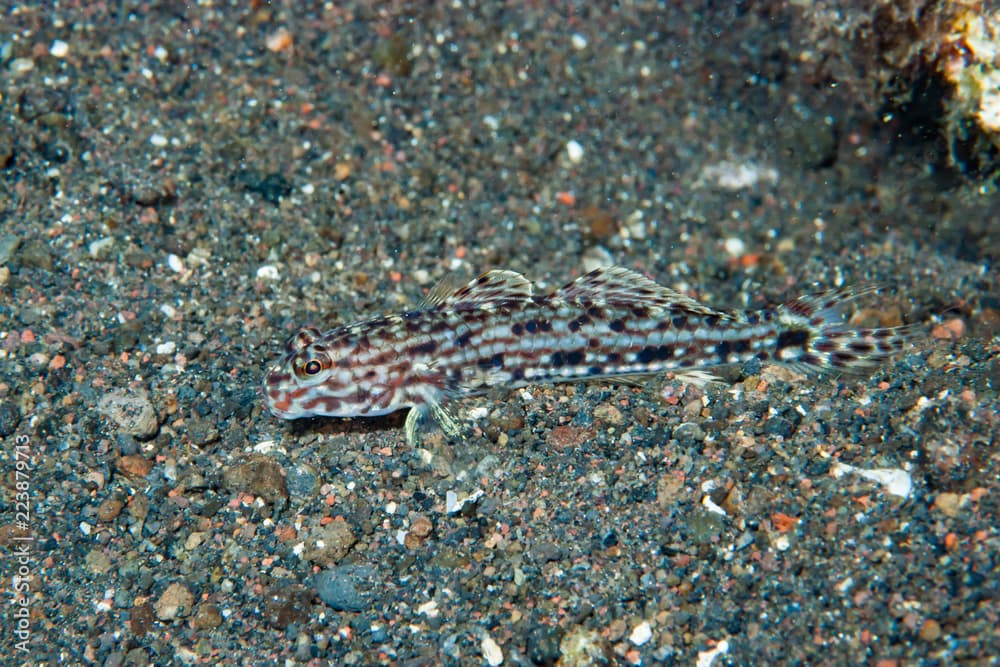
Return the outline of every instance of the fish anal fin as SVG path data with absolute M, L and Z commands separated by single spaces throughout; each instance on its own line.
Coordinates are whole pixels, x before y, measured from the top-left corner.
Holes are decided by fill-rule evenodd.
M 655 373 L 633 374 L 610 376 L 600 378 L 599 381 L 610 384 L 645 389 L 649 387 L 657 378 L 663 375 L 662 370 Z
M 723 384 L 723 379 L 719 376 L 707 371 L 699 369 L 685 369 L 672 371 L 675 379 L 685 384 L 689 384 L 702 389 L 710 385 L 717 384 Z

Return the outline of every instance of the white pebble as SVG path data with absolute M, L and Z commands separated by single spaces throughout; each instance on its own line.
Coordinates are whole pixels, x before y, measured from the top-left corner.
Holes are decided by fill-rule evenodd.
M 503 652 L 499 645 L 488 634 L 484 634 L 481 640 L 481 648 L 482 654 L 487 663 L 493 667 L 496 667 L 502 664 L 504 660 Z
M 574 49 L 578 50 L 582 50 L 586 48 L 588 43 L 587 38 L 583 35 L 579 33 L 574 33 L 571 37 L 571 43 Z
M 696 663 L 696 667 L 711 667 L 716 658 L 729 652 L 729 645 L 728 640 L 722 640 L 716 644 L 714 648 L 705 651 L 699 652 Z
M 168 255 L 167 262 L 170 269 L 178 273 L 182 273 L 185 269 L 183 262 L 180 257 L 172 253 Z
M 162 304 L 160 307 L 160 311 L 169 319 L 175 319 L 177 315 L 176 309 L 172 306 L 168 304 Z
M 69 46 L 65 41 L 59 40 L 52 41 L 50 48 L 50 55 L 57 58 L 63 58 L 69 53 Z
M 91 258 L 97 258 L 101 256 L 113 246 L 115 242 L 114 237 L 104 237 L 90 243 L 88 246 L 89 254 Z
M 734 237 L 725 238 L 724 245 L 725 250 L 731 257 L 740 257 L 744 255 L 746 251 L 746 244 L 742 239 Z
M 451 514 L 460 511 L 465 504 L 469 502 L 474 502 L 480 498 L 485 493 L 480 489 L 476 489 L 472 494 L 459 499 L 456 491 L 448 490 L 446 493 L 446 513 Z
M 726 511 L 722 507 L 715 503 L 709 495 L 703 497 L 702 503 L 705 508 L 710 512 L 723 516 L 728 516 Z
M 646 239 L 647 234 L 643 211 L 637 209 L 627 217 L 622 228 L 622 233 L 623 237 L 638 240 Z
M 276 451 L 280 452 L 284 451 L 275 440 L 269 439 L 268 440 L 264 440 L 256 444 L 253 448 L 254 453 L 265 454 Z
M 29 58 L 20 57 L 12 59 L 9 64 L 8 67 L 12 74 L 16 76 L 24 74 L 30 71 L 34 68 L 34 61 Z
M 430 600 L 420 605 L 417 609 L 417 613 L 422 614 L 430 618 L 434 618 L 438 616 L 439 612 L 438 606 L 435 600 Z
M 584 149 L 582 145 L 575 140 L 570 140 L 566 145 L 567 156 L 571 163 L 575 164 L 578 163 L 582 160 L 584 153 Z
M 110 589 L 105 591 L 104 597 L 99 601 L 94 604 L 96 612 L 105 613 L 111 610 L 113 603 L 114 589 Z
M 279 277 L 278 269 L 272 265 L 265 265 L 258 268 L 256 275 L 258 279 L 269 280 L 277 280 Z
M 156 346 L 155 350 L 156 354 L 163 355 L 169 355 L 173 354 L 176 350 L 176 343 L 172 341 L 168 341 L 160 344 Z
M 725 161 L 703 167 L 698 182 L 710 182 L 726 190 L 737 190 L 755 187 L 760 183 L 773 185 L 778 181 L 779 175 L 776 169 L 760 165 L 748 160 L 743 162 Z
M 645 645 L 652 637 L 652 632 L 650 624 L 645 621 L 643 621 L 633 629 L 630 635 L 630 641 L 637 646 Z
M 863 478 L 882 484 L 888 493 L 904 498 L 909 497 L 912 491 L 912 477 L 904 470 L 897 468 L 864 469 L 841 463 L 836 462 L 831 471 L 834 477 L 838 478 L 848 473 L 853 473 Z
M 168 143 L 168 139 L 164 135 L 160 134 L 152 134 L 149 140 L 151 144 L 157 147 L 165 147 Z

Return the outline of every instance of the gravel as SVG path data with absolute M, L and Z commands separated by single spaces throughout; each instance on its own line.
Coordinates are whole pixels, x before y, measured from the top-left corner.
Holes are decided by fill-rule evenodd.
M 0 428 L 5 499 L 0 533 L 11 590 L 0 654 L 36 664 L 536 665 L 631 664 L 990 665 L 997 661 L 1000 462 L 996 446 L 1000 364 L 995 181 L 953 170 L 932 118 L 867 111 L 882 105 L 824 70 L 824 45 L 804 43 L 790 3 L 618 3 L 614 5 L 337 3 L 309 6 L 297 3 L 65 4 L 7 11 L 0 37 Z M 454 442 L 428 427 L 418 448 L 405 444 L 402 414 L 370 419 L 277 420 L 262 409 L 258 383 L 292 331 L 305 324 L 326 327 L 415 306 L 446 275 L 461 281 L 491 267 L 518 270 L 547 289 L 611 260 L 719 307 L 757 307 L 824 288 L 875 284 L 884 288 L 850 304 L 859 325 L 916 323 L 918 332 L 904 355 L 869 376 L 815 377 L 763 363 L 720 371 L 721 382 L 699 388 L 662 377 L 643 383 L 533 387 L 472 398 L 455 406 L 463 431 Z

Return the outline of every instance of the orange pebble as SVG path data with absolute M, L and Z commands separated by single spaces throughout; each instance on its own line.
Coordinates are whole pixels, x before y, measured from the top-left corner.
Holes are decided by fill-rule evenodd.
M 960 338 L 965 334 L 965 325 L 962 320 L 957 318 L 941 323 L 933 328 L 931 334 L 934 338 L 952 340 Z
M 291 34 L 286 28 L 280 28 L 265 39 L 267 49 L 275 53 L 283 51 L 291 47 L 293 43 L 293 39 Z
M 780 532 L 787 532 L 795 527 L 799 520 L 798 518 L 777 511 L 771 518 L 773 526 Z
M 556 194 L 556 200 L 560 203 L 567 206 L 573 206 L 575 203 L 575 195 L 571 192 L 563 191 Z

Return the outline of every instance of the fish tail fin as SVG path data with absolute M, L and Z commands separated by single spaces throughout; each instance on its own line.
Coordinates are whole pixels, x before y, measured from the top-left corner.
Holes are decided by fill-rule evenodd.
M 856 327 L 845 320 L 845 306 L 853 299 L 878 292 L 878 287 L 864 287 L 859 289 L 839 289 L 799 298 L 778 307 L 778 321 L 783 327 L 777 338 L 773 354 L 777 361 L 808 371 L 819 372 L 861 373 L 875 368 L 900 351 L 916 332 L 915 325 L 888 327 Z

